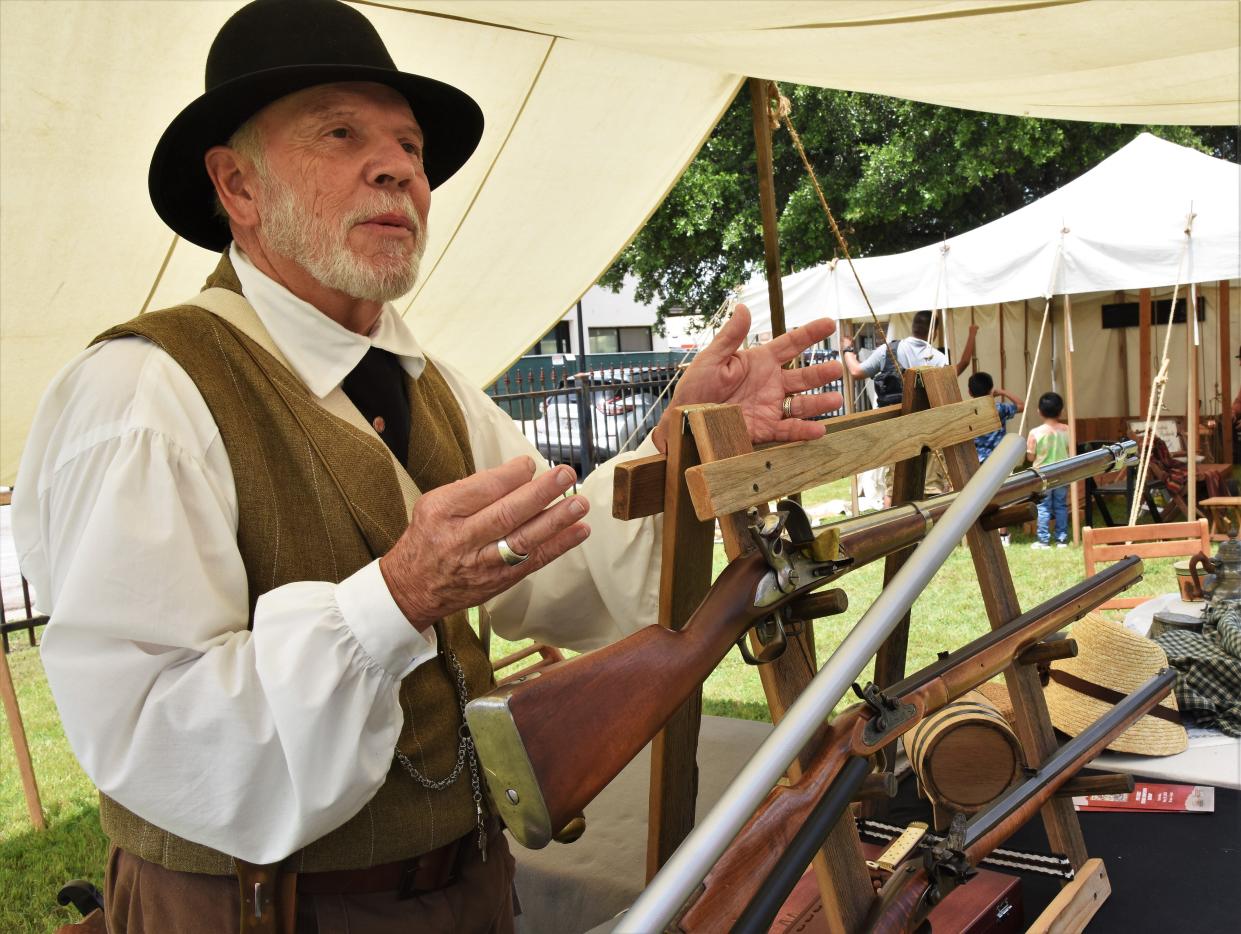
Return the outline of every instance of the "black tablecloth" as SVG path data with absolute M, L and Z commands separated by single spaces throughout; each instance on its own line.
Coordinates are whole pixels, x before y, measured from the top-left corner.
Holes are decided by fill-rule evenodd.
M 1163 813 L 1079 813 L 1089 856 L 1103 859 L 1113 892 L 1087 928 L 1089 934 L 1157 934 L 1233 932 L 1241 929 L 1241 792 L 1216 788 L 1214 814 Z M 1027 874 L 1022 879 L 1027 924 L 1031 923 L 1060 890 L 1054 879 Z M 930 819 L 926 802 L 917 800 L 913 781 L 904 781 L 886 820 L 898 824 Z M 1041 820 L 1035 818 L 1009 840 L 1008 848 L 1050 852 Z

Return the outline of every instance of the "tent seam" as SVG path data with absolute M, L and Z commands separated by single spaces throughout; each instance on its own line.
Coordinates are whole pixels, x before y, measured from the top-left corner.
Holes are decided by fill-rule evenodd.
M 401 313 L 402 317 L 406 315 L 431 278 L 465 224 L 490 177 L 495 169 L 520 121 L 538 83 L 557 41 L 557 37 L 552 37 L 541 62 L 514 117 L 492 159 L 453 231 L 430 270 L 423 276 L 417 289 Z

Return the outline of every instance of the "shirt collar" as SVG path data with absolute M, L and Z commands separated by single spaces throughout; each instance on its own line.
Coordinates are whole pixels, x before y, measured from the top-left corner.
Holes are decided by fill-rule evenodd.
M 393 353 L 411 378 L 417 379 L 425 367 L 425 356 L 413 334 L 391 303 L 385 303 L 378 319 L 369 335 L 361 335 L 348 330 L 259 270 L 234 242 L 230 247 L 230 257 L 244 296 L 254 309 L 273 341 L 295 373 L 315 396 L 322 399 L 335 389 L 373 346 Z

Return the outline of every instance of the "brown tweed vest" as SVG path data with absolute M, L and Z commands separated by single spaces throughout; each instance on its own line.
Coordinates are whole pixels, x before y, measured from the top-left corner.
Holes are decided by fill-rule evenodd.
M 128 335 L 143 336 L 170 354 L 195 382 L 218 426 L 232 466 L 239 508 L 238 543 L 248 578 L 251 620 L 258 595 L 287 583 L 305 580 L 338 582 L 391 549 L 409 520 L 392 456 L 380 440 L 326 411 L 290 370 L 234 325 L 199 307 L 184 305 L 142 316 L 103 333 L 96 342 Z M 285 860 L 296 872 L 359 868 L 415 856 L 468 833 L 476 821 L 468 766 L 448 790 L 425 790 L 395 761 L 376 796 L 352 819 Z M 401 684 L 399 697 L 405 717 L 398 747 L 429 778 L 448 775 L 455 764 L 460 717 L 457 693 L 443 651 L 455 651 L 464 671 L 470 696 L 484 692 L 491 682 L 491 667 L 463 612 L 437 623 L 442 656 L 415 669 Z M 412 410 L 408 472 L 423 492 L 470 475 L 474 470 L 463 413 L 439 371 L 429 362 L 419 379 L 406 381 Z M 108 797 L 101 795 L 101 818 L 105 832 L 120 848 L 174 870 L 231 875 L 232 857 L 176 836 L 145 821 Z M 226 254 L 206 286 L 241 292 Z

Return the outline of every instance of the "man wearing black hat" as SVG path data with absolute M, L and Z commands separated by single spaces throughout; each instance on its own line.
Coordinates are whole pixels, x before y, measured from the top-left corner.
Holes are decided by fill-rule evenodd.
M 109 329 L 48 388 L 24 453 L 14 519 L 22 563 L 51 619 L 44 641 L 44 663 L 72 746 L 101 792 L 101 820 L 112 842 L 105 894 L 112 931 L 300 931 L 511 930 L 512 859 L 485 803 L 483 777 L 461 718 L 465 700 L 488 689 L 492 671 L 466 612 L 488 604 L 502 633 L 593 649 L 652 619 L 658 556 L 654 523 L 597 522 L 594 537 L 581 518 L 609 499 L 607 468 L 571 497 L 572 471 L 546 466 L 509 419 L 461 375 L 427 358 L 390 302 L 414 286 L 433 190 L 467 161 L 483 131 L 482 111 L 463 91 L 397 70 L 365 16 L 336 0 L 255 0 L 224 25 L 208 56 L 207 92 L 172 121 L 152 159 L 149 190 L 159 215 L 182 237 L 224 254 L 202 293 L 184 304 Z M 838 395 L 793 396 L 839 375 L 835 363 L 786 372 L 779 366 L 831 332 L 824 319 L 755 350 L 738 352 L 749 322 L 742 309 L 682 378 L 674 402 L 740 402 L 755 441 L 816 437 L 823 428 L 802 418 L 838 408 Z M 660 424 L 644 447 L 655 451 L 667 426 Z M 556 573 L 531 575 L 554 560 Z

